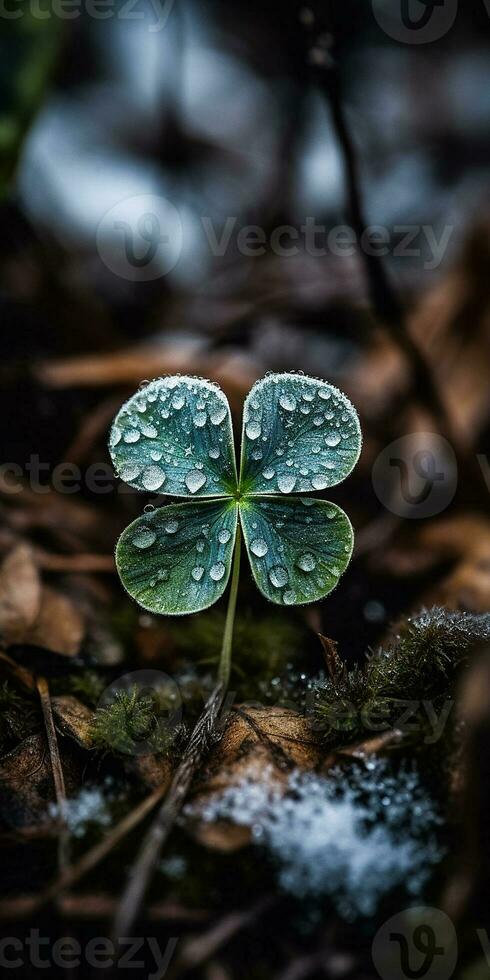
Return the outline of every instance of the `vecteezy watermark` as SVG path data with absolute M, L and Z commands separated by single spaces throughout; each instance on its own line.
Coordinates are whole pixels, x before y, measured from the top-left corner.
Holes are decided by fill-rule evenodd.
M 284 260 L 303 255 L 321 259 L 326 256 L 353 257 L 359 250 L 370 256 L 392 255 L 395 259 L 419 260 L 426 271 L 437 269 L 443 260 L 454 229 L 452 224 L 437 229 L 431 225 L 369 225 L 359 237 L 354 228 L 344 224 L 331 227 L 319 223 L 310 215 L 299 225 L 283 224 L 270 229 L 255 225 L 241 225 L 237 216 L 228 216 L 224 222 L 215 223 L 210 216 L 200 215 L 193 225 L 193 247 L 200 244 L 202 252 L 217 260 L 238 255 L 248 259 L 257 259 L 269 253 Z M 106 266 L 119 277 L 136 282 L 155 280 L 170 273 L 179 260 L 184 244 L 183 224 L 178 209 L 164 197 L 155 195 L 136 195 L 120 202 L 107 211 L 97 228 L 96 243 L 99 255 Z
M 409 44 L 424 44 L 436 41 L 448 33 L 454 23 L 458 8 L 458 0 L 372 0 L 372 7 L 374 16 L 378 24 L 387 35 L 397 41 Z
M 122 200 L 107 211 L 98 226 L 96 236 L 97 249 L 104 264 L 118 277 L 134 282 L 145 282 L 155 280 L 168 274 L 175 266 L 179 259 L 183 243 L 183 230 L 179 210 L 163 196 L 151 195 L 137 195 Z
M 149 968 L 149 972 L 144 974 L 147 980 L 162 980 L 165 976 L 176 950 L 178 939 L 172 936 L 163 948 L 156 937 L 123 937 L 118 940 L 117 949 L 115 943 L 107 937 L 102 936 L 94 937 L 83 944 L 73 936 L 63 936 L 53 941 L 50 937 L 41 935 L 39 929 L 32 928 L 25 938 L 13 937 L 3 937 L 0 941 L 0 967 L 4 970 L 19 971 L 27 967 L 31 969 L 44 971 L 55 968 L 62 970 L 68 970 L 88 967 L 92 970 L 109 970 L 117 965 L 117 971 L 134 970 L 144 971 Z
M 442 737 L 454 706 L 454 700 L 447 699 L 436 707 L 433 701 L 425 700 L 391 699 L 385 702 L 381 699 L 376 704 L 369 703 L 360 708 L 344 698 L 324 707 L 320 718 L 315 710 L 315 694 L 308 692 L 306 696 L 305 712 L 311 727 L 318 732 L 334 731 L 347 737 L 350 732 L 362 729 L 367 733 L 381 733 L 394 730 L 405 736 L 422 736 L 421 741 L 427 745 L 433 745 Z
M 448 980 L 453 974 L 457 965 L 458 951 L 456 931 L 449 917 L 441 910 L 431 907 L 416 907 L 407 909 L 393 916 L 385 922 L 377 932 L 372 945 L 372 960 L 381 980 Z
M 458 472 L 455 454 L 448 441 L 435 432 L 417 432 L 402 437 L 392 442 L 379 453 L 372 468 L 372 484 L 377 497 L 386 509 L 401 518 L 416 519 L 431 517 L 440 513 L 448 507 L 457 491 Z
M 82 16 L 97 20 L 117 19 L 123 21 L 147 21 L 149 34 L 162 31 L 167 25 L 175 0 L 0 0 L 0 19 L 14 21 L 28 14 L 30 19 L 43 21 L 52 18 L 70 21 L 76 20 Z
M 392 442 L 380 452 L 373 465 L 372 472 L 373 488 L 379 500 L 391 512 L 403 518 L 422 519 L 440 513 L 451 503 L 455 493 L 458 477 L 455 454 L 447 440 L 435 433 L 417 433 L 406 435 Z M 46 495 L 53 491 L 63 495 L 72 495 L 87 491 L 94 495 L 125 494 L 138 494 L 136 490 L 118 478 L 111 465 L 105 462 L 95 462 L 84 468 L 70 461 L 63 461 L 54 465 L 41 459 L 39 454 L 31 454 L 23 465 L 16 462 L 4 462 L 0 464 L 0 493 L 10 495 L 17 495 L 28 489 L 35 494 Z M 490 494 L 490 460 L 487 454 L 477 453 L 476 458 L 486 487 Z

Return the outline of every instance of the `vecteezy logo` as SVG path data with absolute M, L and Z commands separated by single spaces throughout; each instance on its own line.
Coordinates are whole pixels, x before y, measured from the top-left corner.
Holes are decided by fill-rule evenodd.
M 455 494 L 457 483 L 457 465 L 454 452 L 447 440 L 435 433 L 413 433 L 394 441 L 379 454 L 373 466 L 372 475 L 373 488 L 380 502 L 391 512 L 400 517 L 415 519 L 430 517 L 442 512 L 451 502 Z
M 392 917 L 379 929 L 373 941 L 372 952 L 373 964 L 382 980 L 449 980 L 455 970 L 457 961 L 457 940 L 455 928 L 447 915 L 438 909 L 427 907 L 420 907 L 406 910 Z
M 127 755 L 138 756 L 156 753 L 168 748 L 177 736 L 182 718 L 182 701 L 179 687 L 173 679 L 163 672 L 154 670 L 140 670 L 123 675 L 112 682 L 104 691 L 99 701 L 96 725 L 106 744 L 116 751 Z
M 141 216 L 137 223 L 137 231 L 140 237 L 149 247 L 139 256 L 135 246 L 136 237 L 130 222 L 120 220 L 114 222 L 114 228 L 123 232 L 126 259 L 133 267 L 139 269 L 144 268 L 152 262 L 156 255 L 160 244 L 169 244 L 169 235 L 162 235 L 158 217 L 149 211 Z
M 377 22 L 384 32 L 395 40 L 410 44 L 418 44 L 429 43 L 437 40 L 446 34 L 452 26 L 456 17 L 458 5 L 458 0 L 372 0 L 373 12 Z
M 155 195 L 138 195 L 120 201 L 105 214 L 98 226 L 96 239 L 98 252 L 105 265 L 119 277 L 131 281 L 152 281 L 167 274 L 174 268 L 181 254 L 183 234 L 181 218 L 176 208 L 165 198 Z

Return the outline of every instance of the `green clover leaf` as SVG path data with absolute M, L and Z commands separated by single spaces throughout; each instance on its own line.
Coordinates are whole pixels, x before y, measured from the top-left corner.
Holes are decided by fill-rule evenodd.
M 201 611 L 214 603 L 224 593 L 230 576 L 234 552 L 238 564 L 240 539 L 239 518 L 256 586 L 270 601 L 283 605 L 305 604 L 323 598 L 333 589 L 350 561 L 354 537 L 349 519 L 339 507 L 322 500 L 291 494 L 306 494 L 332 486 L 346 479 L 358 460 L 362 440 L 357 412 L 344 394 L 325 382 L 298 374 L 271 374 L 255 384 L 245 401 L 240 472 L 237 476 L 230 410 L 225 395 L 211 382 L 186 376 L 159 378 L 137 392 L 120 410 L 111 429 L 109 447 L 116 470 L 123 480 L 139 490 L 190 498 L 191 502 L 167 505 L 137 519 L 123 533 L 116 547 L 116 565 L 124 587 L 137 602 L 150 612 L 179 615 Z

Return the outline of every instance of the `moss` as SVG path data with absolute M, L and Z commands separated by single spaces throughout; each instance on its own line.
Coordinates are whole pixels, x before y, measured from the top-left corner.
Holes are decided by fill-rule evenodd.
M 347 732 L 352 738 L 362 738 L 397 724 L 407 703 L 414 702 L 414 715 L 410 718 L 411 730 L 415 731 L 415 712 L 417 712 L 420 734 L 425 738 L 430 721 L 423 704 L 430 704 L 437 711 L 451 695 L 457 675 L 473 650 L 481 644 L 490 640 L 490 615 L 476 615 L 447 611 L 437 606 L 401 621 L 389 645 L 378 649 L 368 657 L 364 666 L 342 674 L 334 680 L 325 681 L 315 686 L 312 713 L 316 724 L 323 730 L 325 743 L 330 745 L 344 741 Z
M 108 705 L 97 708 L 93 724 L 93 737 L 95 745 L 99 748 L 122 754 L 133 754 L 143 742 L 149 752 L 164 753 L 169 751 L 175 739 L 176 730 L 167 724 L 166 720 L 160 716 L 160 706 L 157 699 L 140 692 L 136 686 L 127 690 L 120 690 L 115 692 L 113 701 Z
M 70 675 L 68 686 L 69 692 L 80 698 L 83 702 L 92 707 L 96 706 L 104 690 L 107 685 L 107 681 L 93 670 L 87 670 L 77 674 Z

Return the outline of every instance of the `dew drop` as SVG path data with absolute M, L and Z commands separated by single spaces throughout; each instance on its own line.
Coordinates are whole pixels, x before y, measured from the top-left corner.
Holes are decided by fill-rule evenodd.
M 156 428 L 153 424 L 149 424 L 142 427 L 142 434 L 146 437 L 152 439 L 157 437 L 158 433 Z
M 263 457 L 263 453 L 262 449 L 258 448 L 257 448 L 252 451 L 251 455 L 253 459 L 258 461 L 262 459 Z
M 296 483 L 297 478 L 295 474 L 289 473 L 279 474 L 278 481 L 278 489 L 283 493 L 290 493 L 293 489 Z
M 258 439 L 261 435 L 262 431 L 260 423 L 252 420 L 247 423 L 245 431 L 247 436 L 250 440 L 254 440 Z
M 323 474 L 315 474 L 311 480 L 312 485 L 315 490 L 323 490 L 329 486 L 329 481 L 327 476 Z
M 227 408 L 222 405 L 218 405 L 210 409 L 209 415 L 210 421 L 213 425 L 219 425 L 225 420 L 227 413 Z
M 291 590 L 288 590 L 284 592 L 282 597 L 284 604 L 288 605 L 290 604 L 294 604 L 296 600 L 296 596 L 295 592 Z
M 199 539 L 196 543 L 196 549 L 198 553 L 202 553 L 204 550 L 205 546 L 205 542 L 203 539 Z
M 325 438 L 326 445 L 332 448 L 338 446 L 341 441 L 341 435 L 337 432 L 333 432 L 328 434 Z
M 114 427 L 111 432 L 110 443 L 111 447 L 117 446 L 121 440 L 122 436 L 121 430 L 117 427 Z
M 222 562 L 218 562 L 212 566 L 209 573 L 212 580 L 216 582 L 220 581 L 224 577 L 225 571 L 225 566 Z
M 189 491 L 194 494 L 206 483 L 206 477 L 201 471 L 194 469 L 187 473 L 185 479 L 185 483 Z
M 318 389 L 318 397 L 324 401 L 328 401 L 331 397 L 331 391 L 325 388 L 322 388 Z
M 194 581 L 199 582 L 202 578 L 205 570 L 203 566 L 195 566 L 192 570 L 191 574 Z
M 230 541 L 232 534 L 227 528 L 220 530 L 218 536 L 218 540 L 222 545 L 226 544 Z
M 280 406 L 285 410 L 289 412 L 293 412 L 296 408 L 296 399 L 291 395 L 287 393 L 280 394 L 279 402 Z
M 124 463 L 120 471 L 120 476 L 122 480 L 129 483 L 133 481 L 140 475 L 141 471 L 141 467 L 135 464 L 131 463 Z
M 275 566 L 270 570 L 269 574 L 269 578 L 271 582 L 274 587 L 280 588 L 284 586 L 288 583 L 289 578 L 287 570 L 282 566 Z
M 179 525 L 178 520 L 173 519 L 169 519 L 164 525 L 164 530 L 169 534 L 173 534 L 177 532 Z
M 167 581 L 169 578 L 169 574 L 170 574 L 168 569 L 164 568 L 165 569 L 160 569 L 157 574 L 157 577 L 159 581 Z
M 151 450 L 150 455 L 151 459 L 155 462 L 160 462 L 162 458 L 163 454 L 160 450 Z
M 318 415 L 313 418 L 313 424 L 317 427 L 321 426 L 322 425 L 324 420 L 322 415 Z
M 183 408 L 185 404 L 185 396 L 181 394 L 177 393 L 172 397 L 172 406 L 175 410 L 179 410 Z
M 133 444 L 139 441 L 140 437 L 140 433 L 135 429 L 130 429 L 125 432 L 123 437 L 125 443 L 129 444 Z
M 314 393 L 310 391 L 304 391 L 302 395 L 303 400 L 306 402 L 312 402 L 314 399 Z
M 207 421 L 207 416 L 205 412 L 198 412 L 194 418 L 194 423 L 197 428 L 205 428 Z
M 266 542 L 263 538 L 258 538 L 251 542 L 250 549 L 255 556 L 259 557 L 263 557 L 267 554 L 268 550 L 268 546 Z
M 262 472 L 262 476 L 267 480 L 272 480 L 275 474 L 275 470 L 271 467 L 268 467 Z
M 166 476 L 163 470 L 157 464 L 146 468 L 143 473 L 141 478 L 144 488 L 149 491 L 157 491 L 163 484 L 165 482 Z
M 296 564 L 302 571 L 306 572 L 310 572 L 314 570 L 316 566 L 317 562 L 313 554 L 309 553 L 305 553 L 297 560 Z
M 154 531 L 149 528 L 142 528 L 135 533 L 132 539 L 132 542 L 134 546 L 140 549 L 145 549 L 153 545 L 156 540 L 156 535 Z
M 218 447 L 212 447 L 211 449 L 210 447 L 208 454 L 211 459 L 218 459 L 220 455 L 220 451 Z

